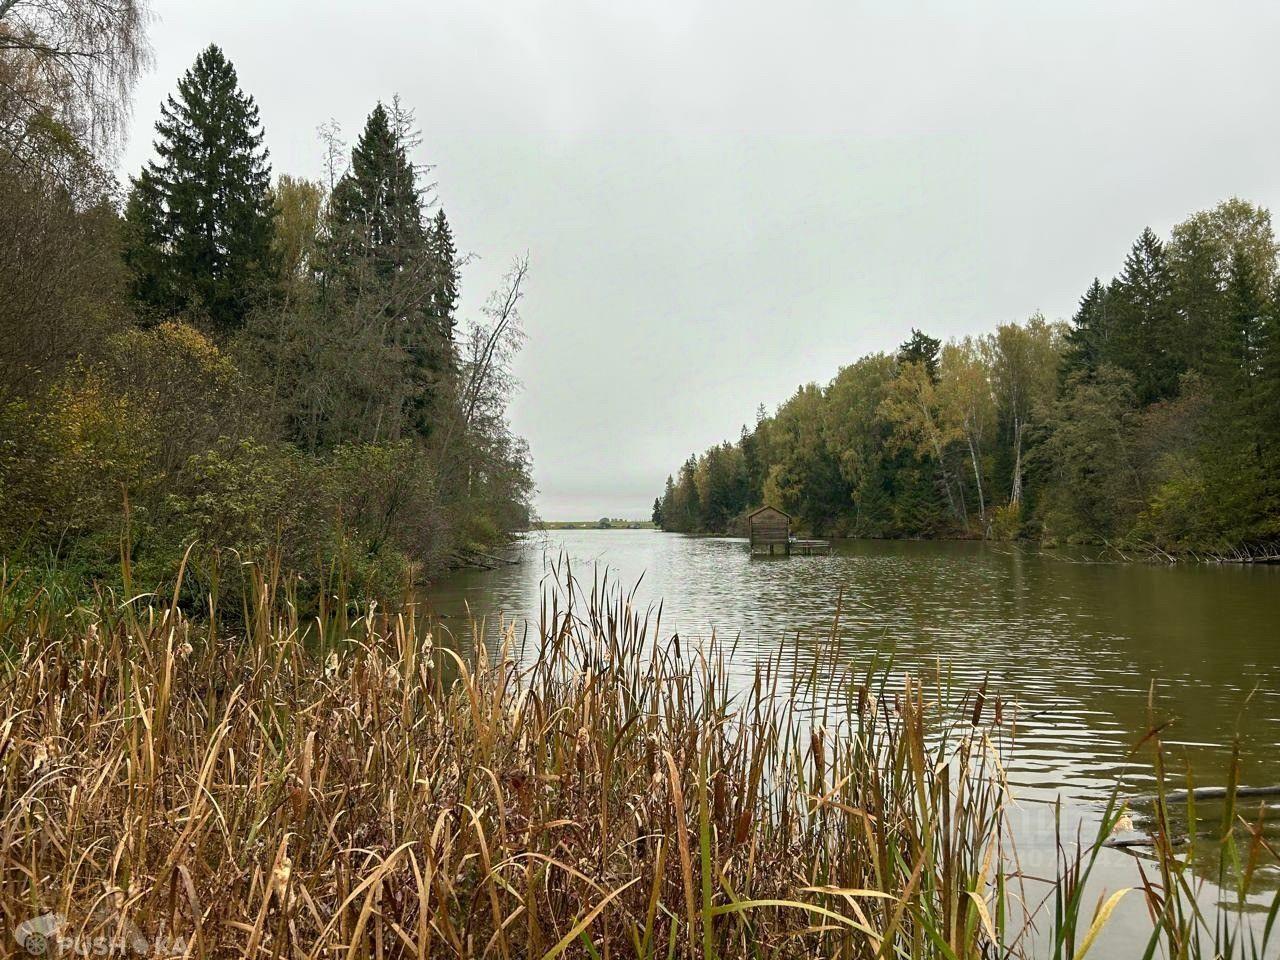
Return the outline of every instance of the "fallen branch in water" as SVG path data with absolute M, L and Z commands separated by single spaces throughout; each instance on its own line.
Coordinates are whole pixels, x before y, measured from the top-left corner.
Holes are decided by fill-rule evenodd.
M 1186 803 L 1189 797 L 1195 801 L 1216 800 L 1225 799 L 1228 794 L 1228 787 L 1205 787 L 1195 789 L 1189 792 L 1185 790 L 1173 791 L 1165 795 L 1165 801 L 1171 803 Z M 1236 787 L 1233 792 L 1235 797 L 1244 798 L 1280 796 L 1280 785 L 1254 787 L 1244 786 Z
M 459 565 L 480 567 L 484 569 L 495 569 L 501 565 L 516 565 L 519 560 L 500 557 L 474 550 L 459 550 L 454 552 L 453 558 Z
M 1280 563 L 1280 544 L 1271 543 L 1233 548 L 1224 552 L 1212 551 L 1206 554 L 1207 558 L 1212 562 L 1219 563 L 1238 563 L 1242 564 L 1259 563 Z

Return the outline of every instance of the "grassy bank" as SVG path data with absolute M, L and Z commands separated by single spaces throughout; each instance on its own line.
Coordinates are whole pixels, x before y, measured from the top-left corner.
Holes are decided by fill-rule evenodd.
M 164 598 L 72 600 L 7 578 L 0 587 L 0 905 L 8 929 L 45 912 L 65 915 L 63 939 L 109 936 L 181 937 L 168 951 L 189 956 L 352 957 L 778 957 L 1081 957 L 1115 901 L 1084 900 L 1093 846 L 1065 847 L 1040 880 L 1020 872 L 1005 824 L 1010 800 L 995 747 L 1003 717 L 995 699 L 976 693 L 954 709 L 955 693 L 877 668 L 847 672 L 836 642 L 814 663 L 806 688 L 781 690 L 782 661 L 761 663 L 746 689 L 730 683 L 731 645 L 658 641 L 660 626 L 602 587 L 549 599 L 528 637 L 508 630 L 502 650 L 461 644 L 413 617 L 324 605 L 313 621 L 301 621 L 278 584 L 256 575 L 240 627 L 192 621 Z M 1152 914 L 1152 949 L 1171 956 L 1265 956 L 1268 944 L 1245 937 L 1240 912 L 1196 913 L 1192 876 L 1167 843 L 1157 845 L 1144 896 Z M 1257 845 L 1234 853 L 1256 862 Z

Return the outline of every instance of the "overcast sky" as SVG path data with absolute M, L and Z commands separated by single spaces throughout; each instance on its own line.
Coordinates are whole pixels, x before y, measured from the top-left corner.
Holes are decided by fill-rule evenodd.
M 477 257 L 464 273 L 463 316 L 475 312 L 514 256 L 528 250 L 534 267 L 523 312 L 529 340 L 516 368 L 524 389 L 512 404 L 512 424 L 530 442 L 544 519 L 645 516 L 663 481 L 689 453 L 736 434 L 761 402 L 772 408 L 804 381 L 825 381 L 862 353 L 895 347 L 915 325 L 942 337 L 977 333 L 1036 311 L 1064 318 L 1095 274 L 1114 274 L 1133 238 L 1148 224 L 1162 233 L 1187 214 L 1235 194 L 1269 206 L 1280 201 L 1280 4 L 1221 2 L 756 2 L 566 2 L 331 0 L 154 0 L 156 69 L 139 85 L 126 171 L 147 159 L 159 103 L 205 44 L 221 44 L 260 107 L 275 171 L 319 177 L 318 124 L 335 117 L 353 141 L 373 103 L 399 92 L 424 129 L 420 160 L 430 162 L 461 249 Z

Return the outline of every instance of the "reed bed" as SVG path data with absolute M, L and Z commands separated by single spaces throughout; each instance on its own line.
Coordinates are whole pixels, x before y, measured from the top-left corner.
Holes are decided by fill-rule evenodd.
M 762 661 L 743 683 L 734 644 L 660 639 L 660 612 L 636 610 L 630 596 L 599 583 L 550 595 L 528 635 L 509 628 L 492 648 L 476 633 L 460 646 L 426 618 L 335 604 L 304 620 L 278 578 L 255 571 L 234 629 L 219 616 L 188 617 L 175 599 L 97 597 L 82 606 L 0 577 L 0 910 L 10 931 L 35 915 L 58 914 L 62 942 L 118 944 L 143 937 L 134 950 L 190 957 L 843 957 L 1083 957 L 1110 914 L 1114 901 L 1086 902 L 1085 883 L 1097 845 L 1063 848 L 1061 870 L 1029 893 L 1006 834 L 1008 795 L 994 734 L 1005 718 L 983 690 L 966 697 L 875 664 L 858 673 L 840 667 L 837 633 L 813 661 L 808 689 L 794 688 L 795 665 Z M 1195 931 L 1213 926 L 1181 896 L 1187 882 L 1170 850 L 1146 889 L 1156 949 L 1189 957 Z

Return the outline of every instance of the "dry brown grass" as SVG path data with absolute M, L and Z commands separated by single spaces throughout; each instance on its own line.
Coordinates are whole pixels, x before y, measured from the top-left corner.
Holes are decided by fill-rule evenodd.
M 66 915 L 66 937 L 116 936 L 127 930 L 182 936 L 176 952 L 192 956 L 298 957 L 960 957 L 1017 956 L 1024 931 L 1014 925 L 1003 819 L 1007 796 L 986 731 L 995 711 L 975 698 L 955 712 L 911 678 L 890 683 L 885 672 L 843 673 L 834 644 L 814 657 L 812 687 L 780 689 L 781 663 L 761 663 L 747 686 L 736 690 L 725 664 L 733 649 L 716 641 L 699 650 L 653 639 L 656 628 L 619 593 L 598 588 L 570 605 L 551 600 L 529 649 L 517 658 L 513 630 L 500 650 L 463 657 L 424 621 L 374 612 L 349 623 L 341 609 L 302 623 L 267 581 L 258 578 L 253 603 L 236 631 L 186 618 L 173 603 L 102 599 L 75 610 L 39 591 L 21 600 L 9 585 L 0 589 L 0 834 L 0 907 L 10 928 L 45 911 Z M 1077 904 L 1053 924 L 1057 956 L 1075 953 Z M 824 724 L 794 710 L 797 703 L 816 704 Z

